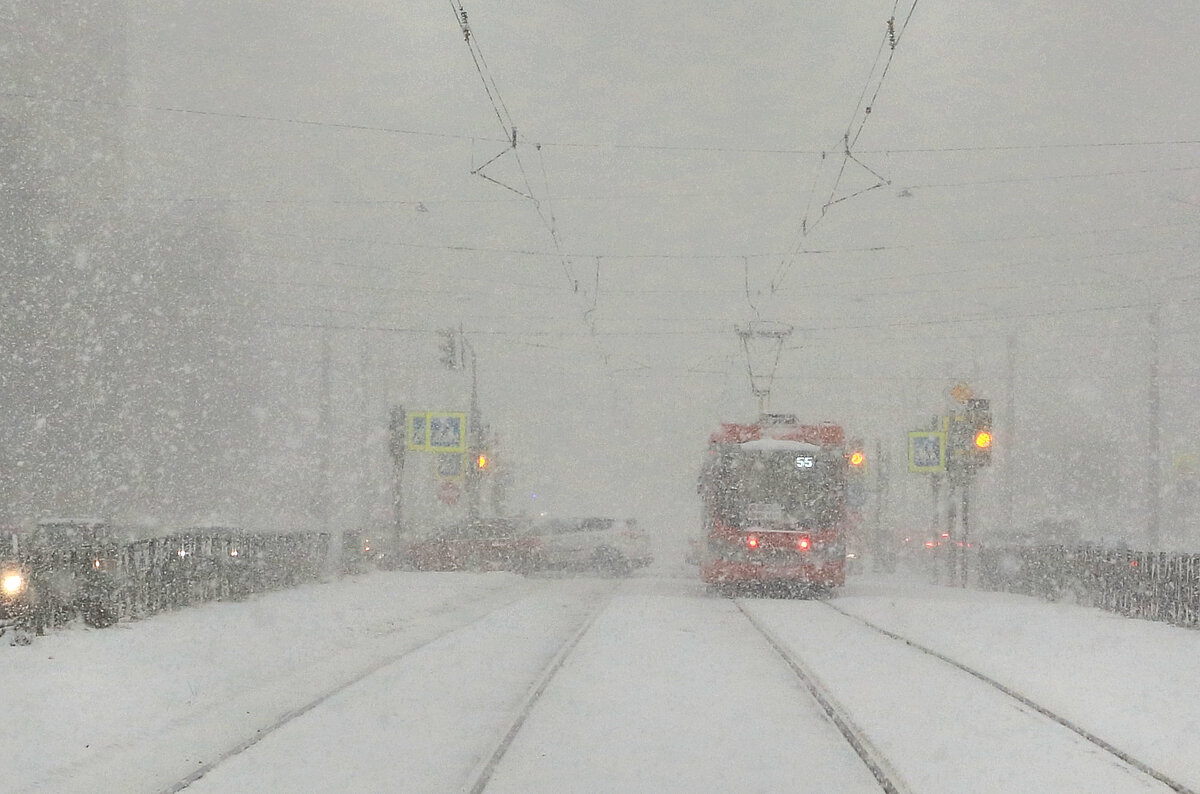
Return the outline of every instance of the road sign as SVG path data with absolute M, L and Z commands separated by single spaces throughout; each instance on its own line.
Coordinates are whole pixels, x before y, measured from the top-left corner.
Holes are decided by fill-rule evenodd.
M 416 451 L 451 452 L 461 453 L 466 451 L 467 431 L 467 418 L 465 413 L 459 412 L 418 411 L 407 414 L 407 448 Z
M 461 490 L 457 481 L 453 480 L 445 480 L 438 486 L 437 498 L 446 505 L 454 506 L 458 502 L 461 495 Z
M 412 412 L 407 415 L 407 448 L 416 451 L 429 451 L 429 433 L 428 412 Z
M 908 436 L 908 468 L 910 472 L 919 473 L 941 473 L 946 471 L 947 432 L 939 431 L 909 431 Z
M 436 453 L 436 472 L 438 477 L 443 478 L 459 478 L 464 475 L 465 467 L 465 457 L 464 453 L 455 452 L 451 453 Z
M 429 449 L 438 452 L 466 452 L 466 432 L 467 422 L 465 413 L 451 413 L 429 412 Z

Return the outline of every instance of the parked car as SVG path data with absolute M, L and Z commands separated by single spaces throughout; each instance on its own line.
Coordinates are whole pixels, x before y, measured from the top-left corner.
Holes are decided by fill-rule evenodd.
M 33 630 L 29 583 L 29 569 L 20 561 L 0 559 L 0 636 L 10 632 L 13 636 L 10 644 L 29 644 Z
M 59 626 L 79 614 L 90 627 L 107 627 L 119 618 L 119 596 L 122 585 L 118 556 L 121 543 L 118 530 L 105 520 L 93 518 L 57 518 L 38 521 L 30 541 L 30 608 L 33 614 L 33 624 L 39 633 L 45 628 Z
M 528 533 L 528 527 L 517 519 L 494 518 L 443 527 L 426 536 L 412 539 L 404 544 L 403 558 L 408 567 L 429 571 L 450 571 L 467 570 L 480 571 L 503 570 L 526 573 L 540 569 L 543 564 L 540 542 Z
M 636 568 L 649 565 L 653 560 L 648 536 L 638 525 L 636 519 L 617 519 L 606 517 L 586 517 L 582 518 L 550 518 L 533 525 L 533 534 L 540 541 L 546 567 L 551 569 L 596 571 L 611 575 L 626 575 Z

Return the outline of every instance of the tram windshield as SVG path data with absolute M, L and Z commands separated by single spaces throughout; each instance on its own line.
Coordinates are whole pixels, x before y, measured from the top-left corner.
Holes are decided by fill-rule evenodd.
M 812 528 L 835 523 L 843 503 L 841 461 L 814 453 L 787 451 L 740 451 L 725 456 L 719 467 L 715 494 L 717 514 L 724 522 L 733 526 L 763 525 Z

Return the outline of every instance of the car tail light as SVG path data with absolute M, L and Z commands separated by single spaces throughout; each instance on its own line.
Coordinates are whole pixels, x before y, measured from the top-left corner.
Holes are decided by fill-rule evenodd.
M 812 543 L 810 538 L 806 537 L 800 537 L 797 542 L 797 548 L 801 551 L 807 551 L 811 549 Z
M 23 591 L 26 583 L 23 574 L 18 571 L 4 571 L 2 579 L 2 591 L 5 596 L 15 596 Z
M 748 548 L 753 549 L 758 548 L 759 544 L 759 538 L 755 535 L 749 535 L 746 540 L 746 544 Z

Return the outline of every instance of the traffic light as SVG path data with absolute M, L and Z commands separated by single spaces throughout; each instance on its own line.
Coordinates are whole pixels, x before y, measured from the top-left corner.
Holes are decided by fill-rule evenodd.
M 993 440 L 992 423 L 989 400 L 983 399 L 969 399 L 966 406 L 966 418 L 970 433 L 966 453 L 967 460 L 974 466 L 985 466 L 990 465 Z
M 846 453 L 847 469 L 846 494 L 846 506 L 851 509 L 860 510 L 865 506 L 868 498 L 866 477 L 867 457 L 859 441 L 852 441 Z
M 846 462 L 850 467 L 850 474 L 862 474 L 866 469 L 866 453 L 863 448 L 863 439 L 846 439 Z
M 489 450 L 481 450 L 478 449 L 468 452 L 468 463 L 470 471 L 473 475 L 481 475 L 490 472 L 494 464 L 492 456 Z

